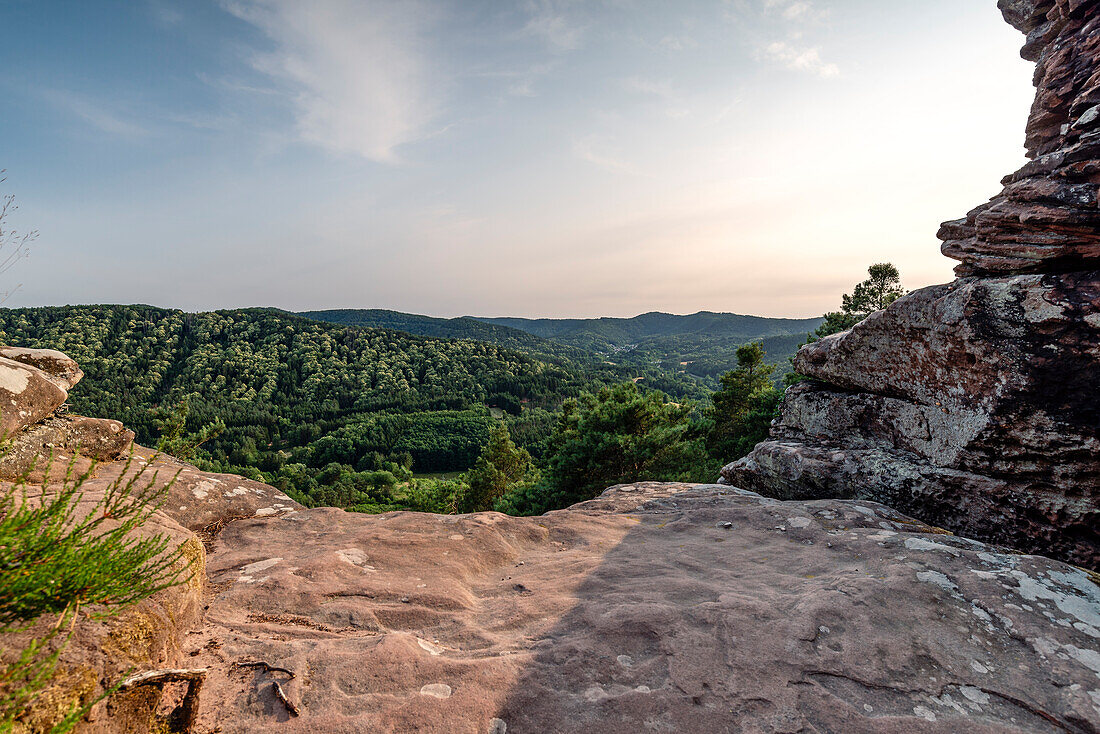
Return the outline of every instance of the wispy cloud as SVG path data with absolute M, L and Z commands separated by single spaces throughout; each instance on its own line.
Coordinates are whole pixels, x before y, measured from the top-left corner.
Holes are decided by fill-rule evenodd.
M 525 33 L 541 39 L 555 51 L 569 51 L 578 48 L 587 29 L 586 25 L 575 20 L 569 12 L 569 7 L 576 4 L 570 0 L 528 0 L 525 6 L 530 17 L 524 29 Z
M 791 70 L 810 74 L 824 78 L 836 77 L 842 72 L 838 64 L 824 60 L 819 46 L 805 40 L 812 35 L 815 28 L 827 23 L 832 13 L 828 7 L 822 7 L 813 0 L 725 0 L 723 15 L 726 20 L 748 29 L 759 60 L 777 63 Z M 778 36 L 781 40 L 773 40 Z
M 396 147 L 423 138 L 437 111 L 437 94 L 433 94 L 425 37 L 435 14 L 431 7 L 417 0 L 310 0 L 224 0 L 223 5 L 228 11 L 259 29 L 274 43 L 274 51 L 254 54 L 252 66 L 284 85 L 293 101 L 300 138 L 337 152 L 356 154 L 375 161 L 396 162 Z
M 775 41 L 764 47 L 763 54 L 766 59 L 780 63 L 791 70 L 809 73 L 824 78 L 837 77 L 840 73 L 840 68 L 834 63 L 826 62 L 822 59 L 818 47 L 803 47 L 791 42 L 781 41 Z
M 178 25 L 184 21 L 184 14 L 176 7 L 163 0 L 149 0 L 148 6 L 154 20 L 159 25 L 163 27 L 173 27 Z
M 638 176 L 642 174 L 636 167 L 616 154 L 607 151 L 608 145 L 607 139 L 598 135 L 589 135 L 574 142 L 574 154 L 580 159 L 609 172 Z
M 48 102 L 70 113 L 101 132 L 124 137 L 144 137 L 150 132 L 145 126 L 129 119 L 118 111 L 109 109 L 85 96 L 65 90 L 41 90 L 41 94 Z
M 817 7 L 811 0 L 765 0 L 765 10 L 778 13 L 787 21 L 806 22 L 814 22 L 823 20 L 829 15 L 828 10 Z

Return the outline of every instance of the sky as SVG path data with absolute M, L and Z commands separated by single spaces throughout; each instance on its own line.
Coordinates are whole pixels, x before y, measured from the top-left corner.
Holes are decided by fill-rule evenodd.
M 87 303 L 144 303 L 193 311 L 259 305 L 291 309 L 384 308 L 436 315 L 592 317 L 706 310 L 806 318 L 831 310 L 873 262 L 893 261 L 908 289 L 949 281 L 953 263 L 939 255 L 936 229 L 999 192 L 999 179 L 1024 163 L 1023 130 L 1032 95 L 1030 64 L 1018 58 L 1023 36 L 1004 23 L 991 0 L 324 0 L 0 0 L 0 165 L 19 206 L 6 225 L 40 231 L 29 257 L 1 276 L 9 307 Z

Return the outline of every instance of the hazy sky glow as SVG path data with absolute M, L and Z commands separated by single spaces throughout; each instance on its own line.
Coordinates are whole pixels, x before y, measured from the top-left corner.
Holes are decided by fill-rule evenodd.
M 1023 163 L 1023 126 L 1032 95 L 1030 65 L 1017 57 L 1022 37 L 1002 21 L 993 0 L 713 0 L 709 2 L 621 0 L 325 0 L 123 1 L 0 0 L 4 109 L 0 119 L 0 163 L 21 206 L 15 225 L 42 231 L 31 258 L 6 275 L 24 285 L 6 306 L 136 301 L 195 310 L 260 304 L 286 308 L 377 307 L 437 315 L 628 316 L 653 309 L 683 313 L 704 309 L 774 316 L 811 316 L 832 307 L 872 261 L 894 261 L 909 288 L 950 280 L 951 263 L 938 254 L 937 227 L 997 193 L 999 178 Z

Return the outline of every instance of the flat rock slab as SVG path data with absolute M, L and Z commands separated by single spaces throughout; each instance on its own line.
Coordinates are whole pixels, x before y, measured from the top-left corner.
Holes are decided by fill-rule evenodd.
M 515 518 L 488 512 L 458 517 L 399 512 L 372 516 L 321 508 L 233 522 L 219 535 L 207 564 L 214 594 L 202 630 L 186 639 L 189 665 L 212 668 L 202 692 L 199 729 L 224 731 L 485 733 L 570 732 L 1100 732 L 1100 590 L 1085 572 L 1065 564 L 954 537 L 874 503 L 830 500 L 785 503 L 726 486 L 643 483 L 612 488 L 596 500 L 536 518 Z

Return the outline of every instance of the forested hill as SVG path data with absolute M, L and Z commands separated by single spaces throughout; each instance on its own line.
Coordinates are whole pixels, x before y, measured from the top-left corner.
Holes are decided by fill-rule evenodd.
M 568 360 L 585 363 L 593 361 L 595 355 L 587 351 L 542 338 L 526 331 L 479 320 L 469 317 L 441 318 L 382 309 L 335 309 L 299 312 L 295 314 L 302 317 L 339 325 L 398 330 L 416 335 L 455 339 L 469 339 L 486 342 L 521 351 L 532 356 Z
M 663 391 L 679 399 L 706 400 L 715 387 L 714 379 L 701 379 L 687 373 L 676 360 L 666 365 L 654 359 L 620 359 L 620 355 L 609 352 L 591 351 L 537 336 L 518 329 L 484 322 L 471 317 L 440 318 L 380 309 L 339 309 L 299 312 L 295 315 L 329 323 L 369 328 L 397 329 L 414 335 L 474 340 L 486 342 L 521 352 L 537 359 L 563 365 L 572 369 L 604 371 L 610 370 L 626 379 L 638 378 L 647 387 Z M 724 342 L 726 352 L 720 359 L 724 368 L 718 374 L 733 368 L 734 353 L 740 341 L 731 346 Z M 777 354 L 777 360 L 785 362 L 788 353 Z
M 151 408 L 172 406 L 190 394 L 192 427 L 222 417 L 228 430 L 204 447 L 218 467 L 253 474 L 255 469 L 276 473 L 287 463 L 319 468 L 333 461 L 360 469 L 379 465 L 379 458 L 411 457 L 416 471 L 464 470 L 472 464 L 493 423 L 489 406 L 503 410 L 517 441 L 536 452 L 550 430 L 551 413 L 565 397 L 629 378 L 630 372 L 603 365 L 583 368 L 565 363 L 553 364 L 487 342 L 425 338 L 397 331 L 335 326 L 265 308 L 194 313 L 143 306 L 105 305 L 0 310 L 0 343 L 60 349 L 78 361 L 87 375 L 69 396 L 75 413 L 119 419 L 136 431 L 140 442 L 155 445 L 158 435 Z
M 720 375 L 736 367 L 735 354 L 737 346 L 752 341 L 761 341 L 767 354 L 767 361 L 786 369 L 789 359 L 806 340 L 807 335 L 822 323 L 822 318 L 798 319 L 774 318 L 702 311 L 691 315 L 680 315 L 652 312 L 629 318 L 561 319 L 477 318 L 485 323 L 522 330 L 537 336 L 591 352 L 612 361 L 634 367 L 656 367 L 668 372 L 695 376 L 711 383 Z
M 630 318 L 566 319 L 537 319 L 462 317 L 447 319 L 379 309 L 342 309 L 301 312 L 296 315 L 326 322 L 364 327 L 397 329 L 412 334 L 483 341 L 521 351 L 539 359 L 562 360 L 585 365 L 608 362 L 628 368 L 635 377 L 644 377 L 647 385 L 679 397 L 701 398 L 716 387 L 718 376 L 736 367 L 736 347 L 751 341 L 762 341 L 768 362 L 780 366 L 780 374 L 787 369 L 789 359 L 823 319 L 783 319 L 710 312 L 701 312 L 687 316 L 653 312 Z
M 691 336 L 740 340 L 746 342 L 773 336 L 808 333 L 812 331 L 822 322 L 821 318 L 799 319 L 773 318 L 703 311 L 688 315 L 678 315 L 659 312 L 651 312 L 630 318 L 554 319 L 495 318 L 475 317 L 478 321 L 525 331 L 531 334 L 588 350 L 600 352 L 648 339 Z

